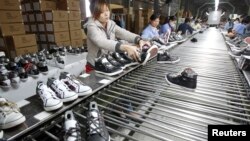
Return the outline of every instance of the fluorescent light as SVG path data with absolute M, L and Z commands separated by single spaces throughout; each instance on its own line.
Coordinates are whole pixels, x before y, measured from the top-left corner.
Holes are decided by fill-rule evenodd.
M 218 10 L 219 0 L 215 0 L 215 11 L 217 11 Z
M 144 9 L 140 7 L 139 9 L 141 10 Z
M 85 0 L 85 7 L 86 13 L 86 17 L 90 17 L 91 16 L 90 7 L 89 9 L 90 4 L 89 0 Z

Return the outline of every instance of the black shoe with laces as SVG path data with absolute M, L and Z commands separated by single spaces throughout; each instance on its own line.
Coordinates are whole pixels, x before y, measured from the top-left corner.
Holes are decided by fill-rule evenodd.
M 9 78 L 8 77 L 8 73 L 4 74 L 1 74 L 0 72 L 0 87 L 3 88 L 10 88 L 11 84 L 11 82 Z
M 22 82 L 23 80 L 23 82 L 27 81 L 28 77 L 28 75 L 26 71 L 25 72 L 24 68 L 20 67 L 18 71 L 19 76 Z
M 124 68 L 124 66 L 113 58 L 111 55 L 107 54 L 105 55 L 107 59 L 113 66 L 117 67 Z
M 158 51 L 158 47 L 156 45 L 150 46 L 144 45 L 142 48 L 140 55 L 141 57 L 140 63 L 143 65 L 145 65 L 148 61 L 149 59 L 157 55 Z
M 95 72 L 98 73 L 110 76 L 118 75 L 118 74 L 122 73 L 123 69 L 122 68 L 113 66 L 107 59 L 104 55 L 103 57 L 100 58 L 95 61 Z
M 122 65 L 125 66 L 130 63 L 129 62 L 129 61 L 123 58 L 119 53 L 115 52 L 113 52 L 112 55 L 113 58 Z
M 176 56 L 171 56 L 168 51 L 163 51 L 165 52 L 159 53 L 157 55 L 157 63 L 169 63 L 174 64 L 179 62 L 180 60 L 180 58 Z
M 101 112 L 99 111 L 98 106 L 96 102 L 90 102 L 89 108 L 87 112 L 87 132 L 86 140 L 89 141 L 110 141 L 110 136 L 104 122 L 104 120 Z
M 64 128 L 65 133 L 64 137 L 64 141 L 79 141 L 83 140 L 81 138 L 81 132 L 79 124 L 77 120 L 76 120 L 72 111 L 66 111 L 65 115 Z
M 190 68 L 186 68 L 182 73 L 181 71 L 181 74 L 172 73 L 168 73 L 165 77 L 165 78 L 167 82 L 167 83 L 171 85 L 172 84 L 186 88 L 190 88 L 186 90 L 194 90 L 196 88 L 197 84 L 197 76 L 199 75 Z
M 126 60 L 128 63 L 124 66 L 126 67 L 135 66 L 133 65 L 138 65 L 139 63 L 134 61 L 134 60 L 128 57 L 126 53 L 120 53 L 120 56 Z

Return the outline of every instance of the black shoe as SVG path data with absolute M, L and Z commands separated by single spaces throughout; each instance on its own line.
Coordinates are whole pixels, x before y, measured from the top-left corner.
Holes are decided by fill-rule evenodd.
M 10 71 L 8 75 L 11 82 L 11 85 L 15 87 L 18 87 L 20 83 L 20 78 L 18 74 L 19 73 L 15 71 L 11 71 L 11 73 Z
M 128 57 L 126 53 L 120 53 L 120 56 L 126 60 L 128 63 L 124 66 L 126 67 L 135 66 L 133 65 L 138 65 L 139 63 L 134 61 L 134 60 Z
M 113 66 L 124 69 L 124 66 L 113 58 L 111 55 L 107 54 L 108 55 L 105 55 L 107 59 Z
M 89 108 L 87 112 L 87 137 L 86 135 L 87 141 L 110 141 L 110 136 L 106 127 L 104 121 L 103 117 L 101 113 L 98 109 L 98 106 L 96 102 L 90 102 Z
M 40 61 L 37 65 L 38 70 L 42 73 L 44 74 L 48 74 L 48 67 L 45 61 L 43 62 L 44 61 Z
M 11 84 L 11 82 L 9 78 L 8 77 L 8 73 L 4 74 L 1 74 L 0 72 L 0 87 L 5 89 L 6 88 L 10 88 Z
M 196 42 L 199 41 L 195 38 L 193 38 L 189 41 L 194 42 Z
M 107 59 L 104 55 L 103 57 L 102 57 L 95 61 L 95 72 L 97 73 L 104 74 L 110 76 L 118 75 L 118 74 L 122 73 L 123 69 L 118 67 L 113 66 Z
M 180 73 L 182 74 L 168 73 L 165 77 L 165 78 L 168 84 L 174 84 L 182 87 L 191 88 L 187 90 L 195 89 L 197 84 L 197 78 L 198 74 L 194 72 L 191 68 L 187 68 L 182 72 Z
M 0 74 L 6 74 L 8 71 L 4 65 L 2 64 L 0 64 Z
M 148 61 L 149 59 L 157 55 L 158 51 L 158 47 L 154 45 L 150 47 L 146 45 L 142 47 L 141 56 L 141 57 L 140 63 L 143 65 L 145 65 Z
M 180 58 L 176 56 L 172 56 L 169 54 L 170 53 L 166 51 L 162 53 L 158 53 L 157 56 L 157 63 L 167 63 L 174 64 L 179 62 L 180 60 Z
M 76 120 L 72 111 L 67 111 L 65 114 L 64 129 L 65 130 L 64 141 L 79 141 L 83 140 L 81 138 L 81 132 L 79 124 L 77 120 Z
M 34 78 L 38 78 L 39 76 L 39 71 L 36 65 L 32 64 L 31 66 L 26 69 L 26 71 L 28 74 L 29 75 L 33 77 Z
M 18 71 L 19 76 L 22 82 L 23 80 L 23 82 L 27 81 L 28 77 L 28 75 L 26 71 L 25 72 L 24 68 L 20 67 Z
M 115 52 L 113 52 L 112 55 L 113 58 L 122 65 L 125 66 L 130 63 L 129 62 L 129 61 L 124 59 L 119 53 Z

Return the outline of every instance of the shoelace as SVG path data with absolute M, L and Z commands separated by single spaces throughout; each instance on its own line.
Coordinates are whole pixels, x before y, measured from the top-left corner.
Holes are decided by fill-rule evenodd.
M 105 138 L 105 134 L 103 130 L 104 127 L 103 122 L 104 119 L 102 117 L 99 112 L 95 112 L 98 113 L 98 117 L 93 117 L 91 114 L 88 121 L 89 128 L 87 133 L 90 137 L 92 134 L 100 134 L 100 136 L 102 136 L 106 141 L 109 139 Z
M 6 108 L 3 108 L 2 109 L 1 113 L 2 111 L 4 115 L 6 115 L 13 112 L 13 111 L 17 112 L 21 111 L 20 110 L 16 104 L 12 102 L 7 101 L 5 102 L 0 102 L 0 107 L 10 107 L 8 108 L 7 109 L 9 110 L 6 110 Z
M 70 129 L 65 131 L 65 136 L 63 137 L 67 140 L 68 137 L 75 137 L 77 141 L 78 140 L 81 141 L 81 137 L 80 133 L 81 135 L 80 130 L 79 128 L 70 128 Z M 76 135 L 73 135 L 73 133 L 76 133 Z
M 53 91 L 46 86 L 44 89 L 42 89 L 43 94 L 42 97 L 47 99 L 51 98 L 55 99 L 59 99 L 58 98 Z
M 65 83 L 59 80 L 57 82 L 58 86 L 62 85 L 63 86 L 62 89 L 63 90 L 71 91 Z

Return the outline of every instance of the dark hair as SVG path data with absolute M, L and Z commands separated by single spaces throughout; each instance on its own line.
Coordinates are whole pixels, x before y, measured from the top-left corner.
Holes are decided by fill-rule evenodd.
M 170 22 L 171 21 L 175 21 L 176 19 L 176 17 L 174 16 L 168 16 L 170 17 L 166 17 L 164 23 L 165 24 Z
M 90 5 L 90 10 L 94 19 L 100 18 L 99 17 L 102 12 L 102 9 L 105 4 L 108 8 L 108 2 L 107 4 L 106 0 L 91 0 Z
M 186 23 L 190 22 L 190 18 L 185 18 L 185 23 Z
M 157 19 L 158 18 L 160 18 L 160 14 L 152 14 L 150 18 L 151 21 L 153 21 Z
M 233 21 L 237 21 L 235 20 L 240 21 L 240 20 L 241 19 L 237 18 Z
M 249 24 L 250 22 L 250 16 L 248 16 L 244 17 L 244 19 L 242 21 L 243 24 Z
M 197 21 L 196 19 L 195 24 L 199 23 L 198 19 Z
M 231 19 L 229 18 L 226 20 L 231 21 Z
M 233 32 L 233 28 L 229 28 L 228 30 L 228 34 L 229 33 Z

